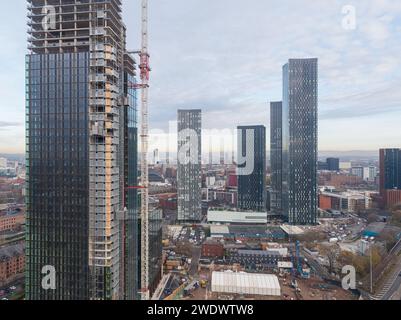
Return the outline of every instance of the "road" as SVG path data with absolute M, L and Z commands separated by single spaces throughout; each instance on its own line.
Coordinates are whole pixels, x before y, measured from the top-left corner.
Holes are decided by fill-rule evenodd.
M 11 283 L 6 286 L 2 287 L 0 287 L 0 291 L 4 291 L 5 293 L 4 295 L 0 297 L 0 300 L 5 299 L 9 300 L 13 300 L 17 299 L 14 297 L 17 297 L 24 293 L 24 282 L 25 280 L 23 276 L 20 277 L 20 278 Z M 8 288 L 12 287 L 15 286 L 17 289 L 13 291 Z
M 382 284 L 372 297 L 372 299 L 377 300 L 390 300 L 397 292 L 401 291 L 401 276 L 400 278 L 401 270 L 401 257 L 399 254 L 401 251 L 401 239 L 394 247 L 389 254 L 384 260 L 374 273 L 374 277 L 377 279 L 384 273 L 389 265 L 392 266 L 391 272 L 382 279 Z M 392 265 L 392 263 L 396 258 L 396 263 Z
M 157 288 L 152 298 L 154 301 L 160 300 L 168 283 L 170 283 L 171 275 L 172 274 L 168 274 L 164 275 Z
M 383 300 L 401 300 L 401 275 L 399 275 L 393 285 L 390 289 L 387 295 L 384 296 Z
M 201 251 L 201 247 L 196 247 L 194 246 L 192 250 L 192 259 L 191 266 L 189 272 L 190 276 L 194 276 L 198 273 L 199 259 L 200 261 Z
M 304 256 L 308 261 L 308 263 L 317 275 L 323 279 L 332 279 L 333 281 L 333 278 L 326 269 L 326 268 L 321 265 L 320 264 L 313 256 L 309 254 L 304 250 L 302 248 L 302 253 Z
M 379 291 L 373 297 L 374 299 L 379 300 L 391 300 L 394 296 L 398 295 L 397 293 L 401 292 L 401 257 L 398 257 L 398 261 L 393 272 L 392 271 L 390 275 L 386 280 L 386 281 Z
M 390 298 L 390 300 L 397 300 L 401 301 L 401 277 L 399 277 L 399 279 L 395 285 L 396 286 L 398 285 L 399 286 L 394 293 Z

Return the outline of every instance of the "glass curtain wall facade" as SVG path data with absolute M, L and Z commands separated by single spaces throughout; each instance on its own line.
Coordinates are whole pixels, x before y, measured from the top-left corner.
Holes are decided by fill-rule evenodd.
M 177 173 L 178 193 L 178 220 L 182 222 L 199 222 L 202 217 L 202 213 L 201 190 L 202 186 L 201 167 L 202 145 L 201 147 L 202 119 L 201 110 L 178 110 L 178 169 Z
M 271 133 L 270 137 L 271 167 L 271 178 L 270 207 L 272 211 L 277 212 L 281 212 L 282 206 L 281 202 L 282 188 L 282 102 L 272 102 L 270 108 L 270 113 L 271 117 L 270 121 Z
M 27 99 L 27 247 L 26 298 L 32 300 L 115 300 L 133 297 L 137 265 L 133 261 L 138 243 L 131 245 L 131 239 L 136 239 L 136 224 L 126 223 L 125 212 L 135 220 L 136 210 L 135 193 L 124 189 L 131 182 L 136 185 L 137 138 L 134 93 L 124 86 L 125 80 L 135 76 L 134 60 L 127 55 L 125 47 L 126 31 L 122 19 L 121 0 L 28 0 L 29 53 L 27 57 L 26 93 Z M 46 290 L 42 287 L 43 267 L 54 267 L 56 278 L 56 290 Z
M 266 128 L 263 126 L 240 126 L 238 129 L 238 150 L 243 153 L 238 157 L 247 159 L 246 163 L 241 163 L 242 161 L 238 160 L 241 174 L 238 177 L 238 206 L 239 210 L 262 212 L 266 211 Z M 241 167 L 246 167 L 252 169 L 248 173 L 246 169 L 241 171 Z
M 126 300 L 139 300 L 140 282 L 140 258 L 139 254 L 140 238 L 140 230 L 138 204 L 138 190 L 131 187 L 138 186 L 138 137 L 137 114 L 137 91 L 132 88 L 136 81 L 134 70 L 134 61 L 127 56 L 126 59 L 130 61 L 131 69 L 126 69 L 124 77 L 125 79 L 124 89 L 127 97 L 125 113 L 125 126 L 127 129 L 125 133 L 125 175 L 126 179 L 125 184 L 125 210 L 124 243 L 124 275 L 125 291 L 124 295 Z
M 336 172 L 340 171 L 340 159 L 338 158 L 327 158 L 326 163 L 327 161 L 327 169 L 330 171 L 336 171 Z
M 283 181 L 282 185 L 283 193 L 283 212 L 288 216 L 289 224 L 300 225 L 315 225 L 317 221 L 318 200 L 317 181 L 317 146 L 318 139 L 317 135 L 318 115 L 318 59 L 291 59 L 283 68 L 283 150 L 282 154 L 283 168 Z
M 62 299 L 66 300 L 73 299 L 84 300 L 89 298 L 88 232 L 89 224 L 89 153 L 88 102 L 89 52 L 76 53 L 33 55 L 27 56 L 27 145 L 26 149 L 27 167 L 27 175 L 26 258 L 27 262 L 26 275 L 26 299 L 55 300 Z M 56 290 L 42 290 L 42 270 L 47 266 L 53 267 L 56 272 Z
M 163 234 L 162 229 L 163 225 L 162 210 L 158 208 L 151 208 L 149 214 L 149 241 L 150 245 L 149 252 L 149 276 L 150 294 L 153 295 L 157 288 L 162 276 L 162 244 Z
M 383 194 L 385 190 L 392 190 L 396 189 L 401 190 L 401 149 L 380 149 L 380 185 L 381 193 Z

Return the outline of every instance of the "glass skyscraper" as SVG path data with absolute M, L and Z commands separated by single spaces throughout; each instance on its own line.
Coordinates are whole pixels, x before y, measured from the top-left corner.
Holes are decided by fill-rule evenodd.
M 271 117 L 270 121 L 271 133 L 270 137 L 271 167 L 271 171 L 270 206 L 272 211 L 281 212 L 282 206 L 281 200 L 282 198 L 282 102 L 272 102 L 270 108 L 270 115 Z
M 177 173 L 178 195 L 178 220 L 182 222 L 199 222 L 202 217 L 202 201 L 201 197 L 202 179 L 201 173 L 202 151 L 201 141 L 202 129 L 202 114 L 201 110 L 178 110 L 178 169 Z
M 238 208 L 241 210 L 261 212 L 266 211 L 266 130 L 265 126 L 240 126 L 238 130 Z
M 318 113 L 318 59 L 291 59 L 283 68 L 283 108 L 282 119 L 283 123 L 282 132 L 283 136 L 282 145 L 282 180 L 282 202 L 284 214 L 288 216 L 289 223 L 296 225 L 313 225 L 317 223 L 318 198 L 317 183 Z
M 135 83 L 135 62 L 125 49 L 125 27 L 122 21 L 121 0 L 62 0 L 58 1 L 28 0 L 29 52 L 26 59 L 27 170 L 26 257 L 26 299 L 31 300 L 89 300 L 134 299 L 138 289 L 138 219 L 136 191 L 128 188 L 137 185 L 137 145 L 136 102 L 135 93 L 131 84 Z M 55 288 L 47 289 L 42 286 L 43 272 L 48 266 L 55 270 Z
M 387 190 L 396 189 L 401 190 L 401 149 L 380 149 L 380 186 L 381 190 Z
M 327 158 L 326 163 L 327 161 L 327 169 L 330 171 L 340 171 L 340 159 L 338 158 Z
M 380 194 L 382 198 L 384 207 L 388 209 L 401 203 L 401 149 L 392 149 L 380 149 Z

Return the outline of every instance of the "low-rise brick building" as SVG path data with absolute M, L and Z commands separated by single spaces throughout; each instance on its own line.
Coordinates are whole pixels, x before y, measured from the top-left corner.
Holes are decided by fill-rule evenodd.
M 13 230 L 17 227 L 25 222 L 24 212 L 17 212 L 15 213 L 6 213 L 2 215 L 0 213 L 0 232 Z
M 20 275 L 24 272 L 25 268 L 25 249 L 23 244 L 19 244 L 11 246 L 0 248 L 0 285 L 5 285 L 16 279 Z
M 222 243 L 215 241 L 206 241 L 202 246 L 202 257 L 213 258 L 222 258 L 224 255 L 224 246 Z

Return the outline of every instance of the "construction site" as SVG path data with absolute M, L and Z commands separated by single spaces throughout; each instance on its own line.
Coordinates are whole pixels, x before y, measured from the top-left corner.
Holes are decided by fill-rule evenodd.
M 252 242 L 240 243 L 234 239 L 227 240 L 208 238 L 210 232 L 207 228 L 195 227 L 169 226 L 169 240 L 164 240 L 164 277 L 159 286 L 157 294 L 152 298 L 156 300 L 300 300 L 351 300 L 358 299 L 358 294 L 343 289 L 339 280 L 321 274 L 314 263 L 310 263 L 303 252 L 304 248 L 299 241 L 291 244 L 285 239 L 279 242 L 260 242 L 257 238 Z

